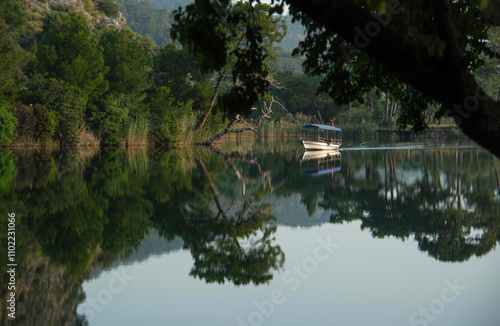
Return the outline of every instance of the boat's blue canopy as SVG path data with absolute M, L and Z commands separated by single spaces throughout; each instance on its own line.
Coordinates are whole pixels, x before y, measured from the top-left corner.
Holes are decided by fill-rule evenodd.
M 341 129 L 339 128 L 328 125 L 313 124 L 310 124 L 302 126 L 302 129 L 319 130 L 326 130 L 341 131 Z

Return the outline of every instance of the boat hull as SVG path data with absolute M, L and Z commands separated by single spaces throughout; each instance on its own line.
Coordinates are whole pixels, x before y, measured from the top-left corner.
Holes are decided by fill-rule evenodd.
M 302 144 L 306 150 L 337 150 L 340 146 L 340 144 L 335 144 L 331 143 L 321 142 L 306 140 L 301 140 Z

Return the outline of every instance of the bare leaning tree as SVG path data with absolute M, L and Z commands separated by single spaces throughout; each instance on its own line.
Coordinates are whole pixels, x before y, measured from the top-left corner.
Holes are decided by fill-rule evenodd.
M 249 120 L 242 118 L 239 114 L 234 118 L 230 120 L 223 130 L 220 131 L 215 135 L 203 141 L 198 143 L 198 145 L 210 145 L 216 141 L 220 139 L 227 134 L 232 133 L 240 133 L 248 131 L 252 131 L 259 134 L 258 128 L 264 118 L 271 119 L 271 115 L 273 112 L 273 103 L 279 106 L 286 111 L 285 107 L 278 102 L 272 98 L 268 105 L 266 101 L 263 101 L 263 104 L 260 110 L 261 114 L 254 122 L 253 120 L 254 125 L 250 127 L 246 127 L 237 129 L 231 129 L 236 122 L 241 123 L 250 122 Z M 257 110 L 257 108 L 252 108 L 253 111 Z

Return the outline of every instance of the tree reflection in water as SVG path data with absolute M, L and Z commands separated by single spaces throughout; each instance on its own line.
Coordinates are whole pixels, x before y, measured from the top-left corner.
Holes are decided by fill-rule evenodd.
M 264 204 L 256 204 L 247 196 L 245 180 L 229 159 L 219 152 L 223 157 L 229 169 L 234 171 L 241 182 L 241 198 L 235 200 L 241 203 L 235 203 L 234 197 L 229 209 L 225 209 L 219 198 L 217 187 L 201 158 L 197 156 L 196 161 L 208 184 L 201 188 L 193 199 L 178 207 L 172 206 L 170 202 L 160 211 L 170 213 L 164 225 L 159 229 L 161 234 L 170 239 L 177 237 L 183 238 L 185 248 L 189 249 L 194 259 L 194 266 L 189 274 L 210 283 L 214 282 L 221 283 L 228 281 L 238 285 L 244 285 L 249 283 L 260 284 L 269 282 L 272 278 L 271 271 L 281 268 L 284 263 L 284 254 L 279 246 L 272 244 L 277 227 L 274 223 L 275 219 L 271 214 L 271 206 Z M 216 206 L 216 213 L 209 206 L 213 201 Z
M 371 162 L 366 162 L 363 178 L 356 178 L 352 166 L 354 162 L 348 161 L 344 180 L 345 186 L 325 193 L 319 206 L 333 210 L 330 222 L 337 223 L 359 219 L 362 223 L 361 228 L 370 230 L 374 237 L 382 238 L 388 236 L 405 239 L 413 235 L 421 250 L 441 261 L 464 261 L 473 256 L 482 256 L 495 247 L 500 237 L 499 220 L 498 183 L 491 180 L 498 170 L 492 158 L 486 158 L 477 150 L 436 150 L 429 153 L 414 151 L 410 153 L 386 151 L 383 156 L 383 163 L 376 166 Z M 469 154 L 465 163 L 464 154 Z
M 251 148 L 240 147 L 222 152 L 216 149 L 137 149 L 130 151 L 112 148 L 100 152 L 74 149 L 13 152 L 6 150 L 0 151 L 0 206 L 5 211 L 15 211 L 18 223 L 16 230 L 19 241 L 16 254 L 21 297 L 18 306 L 19 317 L 36 324 L 76 323 L 75 308 L 84 298 L 80 286 L 96 267 L 107 268 L 119 259 L 124 260 L 136 250 L 150 230 L 154 229 L 169 241 L 180 237 L 194 259 L 190 275 L 208 282 L 229 282 L 237 285 L 262 284 L 271 281 L 274 272 L 283 266 L 285 254 L 273 238 L 279 224 L 308 226 L 324 223 L 342 223 L 360 219 L 362 229 L 370 230 L 374 237 L 394 237 L 404 240 L 413 238 L 421 249 L 437 260 L 458 262 L 487 254 L 496 246 L 500 238 L 500 176 L 497 162 L 486 152 L 479 149 L 424 149 L 353 151 L 342 151 L 340 166 L 335 162 L 338 172 L 314 178 L 302 174 L 299 159 L 302 152 L 293 142 L 276 143 L 257 143 Z M 304 207 L 308 214 L 282 214 L 274 208 L 281 202 L 297 207 Z M 308 218 L 321 209 L 329 212 L 330 220 Z M 47 310 L 48 291 L 59 299 Z M 6 284 L 6 266 L 1 266 L 1 284 Z M 2 241 L 0 255 L 7 255 Z M 0 223 L 6 224 L 6 215 L 1 215 Z M 4 299 L 7 293 L 4 286 L 0 291 Z

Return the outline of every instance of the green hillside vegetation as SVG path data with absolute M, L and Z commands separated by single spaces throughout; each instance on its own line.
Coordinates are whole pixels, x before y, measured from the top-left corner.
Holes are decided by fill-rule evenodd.
M 181 63 L 189 68 L 179 72 L 174 71 L 176 67 L 162 65 L 158 58 L 173 60 L 180 57 L 187 58 L 178 46 L 170 46 L 167 57 L 164 50 L 159 48 L 151 38 L 137 34 L 127 27 L 113 26 L 109 17 L 118 15 L 116 3 L 104 1 L 86 1 L 84 12 L 72 7 L 52 6 L 50 10 L 29 5 L 19 0 L 8 0 L 0 5 L 0 31 L 2 47 L 0 90 L 0 143 L 18 145 L 34 144 L 45 145 L 99 145 L 169 143 L 176 143 L 182 130 L 180 122 L 192 109 L 193 105 L 201 103 L 203 96 L 210 97 L 209 79 L 197 74 L 193 60 L 189 57 Z M 165 75 L 185 81 L 182 90 L 175 93 L 166 86 L 171 82 Z M 188 75 L 199 75 L 199 80 L 187 80 Z M 208 92 L 192 91 L 202 89 L 203 82 Z M 180 72 L 183 76 L 173 76 Z
M 296 75 L 300 75 L 304 73 L 302 68 L 303 60 L 300 56 L 294 56 L 290 53 L 283 51 L 281 47 L 278 46 L 277 51 L 278 60 L 271 64 L 281 72 L 290 72 Z

